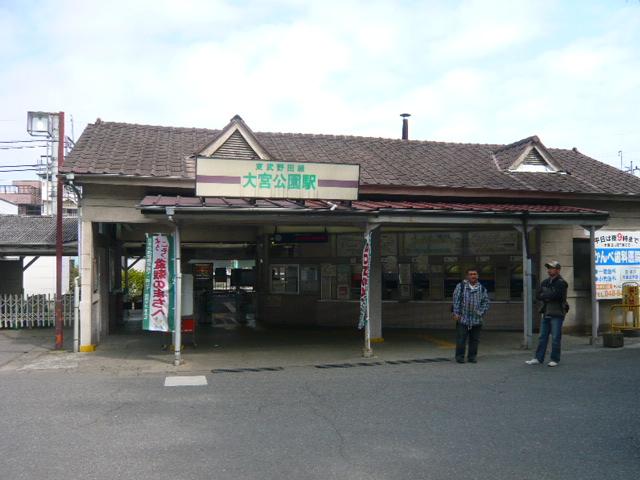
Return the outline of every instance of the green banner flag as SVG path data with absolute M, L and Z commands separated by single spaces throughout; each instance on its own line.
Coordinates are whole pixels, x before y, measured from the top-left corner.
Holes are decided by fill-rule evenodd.
M 143 330 L 158 331 L 166 332 L 174 330 L 175 299 L 175 263 L 174 240 L 173 235 L 161 234 L 151 234 L 147 236 L 145 261 L 146 259 L 143 315 Z

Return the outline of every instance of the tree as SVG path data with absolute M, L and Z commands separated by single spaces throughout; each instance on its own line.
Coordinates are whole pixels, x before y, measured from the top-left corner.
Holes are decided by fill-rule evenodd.
M 128 292 L 130 301 L 141 301 L 143 296 L 145 280 L 145 275 L 144 271 L 130 269 L 128 273 L 129 288 Z M 122 281 L 124 286 L 124 270 L 122 276 Z

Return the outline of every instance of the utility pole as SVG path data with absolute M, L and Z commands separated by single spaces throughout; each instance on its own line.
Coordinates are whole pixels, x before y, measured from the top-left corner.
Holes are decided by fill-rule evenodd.
M 56 245 L 56 285 L 55 308 L 55 350 L 61 350 L 63 345 L 63 315 L 62 288 L 63 220 L 62 216 L 63 182 L 59 171 L 64 162 L 65 144 L 65 135 L 64 131 L 65 121 L 65 116 L 64 112 L 53 113 L 49 112 L 27 112 L 27 131 L 31 136 L 42 137 L 47 137 L 48 141 L 56 139 L 55 130 L 55 120 L 57 120 L 58 126 L 57 138 L 58 144 L 58 153 L 56 173 Z M 47 171 L 48 169 L 48 158 L 47 160 Z M 53 155 L 53 146 L 51 151 Z
M 58 158 L 57 173 L 56 204 L 56 287 L 55 310 L 55 349 L 59 350 L 63 348 L 63 315 L 62 292 L 62 262 L 63 224 L 63 186 L 62 177 L 60 173 L 64 160 L 64 147 L 65 139 L 64 128 L 65 124 L 64 119 L 64 112 L 59 112 L 58 116 L 59 120 L 58 133 Z

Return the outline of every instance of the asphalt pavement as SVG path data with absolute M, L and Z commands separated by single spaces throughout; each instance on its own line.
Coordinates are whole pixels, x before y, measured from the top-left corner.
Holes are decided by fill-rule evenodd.
M 365 361 L 307 364 L 294 362 L 279 369 L 263 370 L 256 367 L 201 370 L 206 384 L 198 386 L 165 386 L 168 376 L 190 377 L 198 372 L 128 370 L 126 376 L 112 371 L 51 364 L 49 368 L 5 368 L 0 371 L 0 398 L 5 412 L 0 418 L 2 479 L 286 479 L 631 479 L 640 476 L 640 348 L 631 345 L 621 349 L 585 348 L 567 349 L 559 368 L 524 365 L 531 353 L 511 350 L 481 356 L 477 364 L 455 364 L 448 355 L 429 355 L 403 361 L 380 357 Z M 51 353 L 22 362 L 26 365 L 57 355 Z

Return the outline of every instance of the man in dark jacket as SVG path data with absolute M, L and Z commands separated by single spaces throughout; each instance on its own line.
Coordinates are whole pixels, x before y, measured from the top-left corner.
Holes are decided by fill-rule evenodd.
M 549 367 L 556 367 L 560 360 L 561 348 L 562 326 L 563 321 L 568 309 L 568 305 L 566 301 L 568 285 L 566 281 L 560 275 L 561 266 L 559 262 L 555 261 L 551 261 L 545 264 L 548 274 L 548 278 L 543 281 L 537 291 L 536 298 L 543 303 L 540 311 L 543 315 L 540 327 L 540 333 L 538 346 L 534 358 L 526 362 L 528 365 L 535 365 L 543 363 L 548 343 L 549 333 L 552 337 L 552 346 L 550 358 Z

